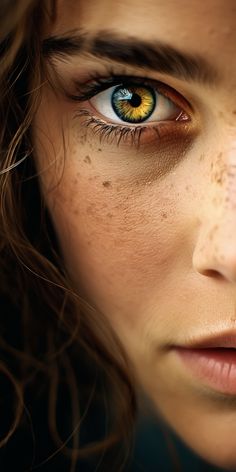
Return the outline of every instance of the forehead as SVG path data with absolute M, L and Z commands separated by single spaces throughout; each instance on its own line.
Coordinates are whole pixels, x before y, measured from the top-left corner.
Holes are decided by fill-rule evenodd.
M 191 45 L 207 37 L 210 42 L 212 38 L 220 37 L 236 39 L 236 0 L 208 0 L 204 1 L 194 0 L 108 0 L 57 0 L 57 21 L 55 26 L 55 30 L 63 31 L 68 28 L 72 29 L 77 27 L 81 24 L 91 31 L 102 29 L 118 29 L 126 34 L 138 33 L 143 39 L 165 35 L 165 38 L 176 41 L 187 38 Z M 173 38 L 173 33 L 177 33 L 177 37 Z

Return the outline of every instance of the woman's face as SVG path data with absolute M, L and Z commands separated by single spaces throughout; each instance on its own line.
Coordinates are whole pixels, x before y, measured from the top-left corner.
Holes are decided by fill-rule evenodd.
M 57 19 L 54 25 L 45 29 L 44 53 L 51 85 L 43 86 L 42 99 L 34 124 L 34 135 L 37 161 L 43 191 L 57 232 L 65 262 L 74 283 L 89 302 L 105 315 L 120 338 L 135 368 L 140 384 L 151 398 L 160 414 L 172 427 L 198 454 L 220 466 L 236 468 L 236 393 L 212 386 L 187 368 L 174 348 L 221 333 L 236 332 L 236 25 L 236 0 L 209 0 L 205 2 L 181 0 L 88 0 L 84 1 L 62 0 L 58 2 Z

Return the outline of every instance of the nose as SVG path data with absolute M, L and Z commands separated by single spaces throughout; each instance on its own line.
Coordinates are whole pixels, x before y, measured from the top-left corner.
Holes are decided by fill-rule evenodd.
M 230 282 L 236 282 L 236 140 L 231 145 L 227 152 L 221 153 L 221 162 L 218 166 L 222 168 L 218 173 L 218 178 L 212 179 L 208 183 L 208 188 L 205 193 L 200 229 L 193 254 L 193 266 L 195 270 L 201 274 L 209 277 L 222 278 Z

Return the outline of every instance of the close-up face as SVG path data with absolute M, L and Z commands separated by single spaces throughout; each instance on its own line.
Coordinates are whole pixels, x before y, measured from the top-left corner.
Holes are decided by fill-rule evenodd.
M 42 41 L 45 58 L 45 74 L 41 101 L 33 126 L 36 160 L 42 190 L 54 224 L 67 270 L 78 292 L 107 319 L 121 341 L 134 367 L 139 384 L 154 404 L 158 413 L 196 453 L 218 466 L 236 468 L 236 368 L 230 360 L 233 355 L 229 339 L 236 341 L 236 63 L 236 0 L 209 0 L 205 2 L 181 0 L 85 0 L 58 0 L 55 23 L 45 25 Z M 211 343 L 219 335 L 227 336 L 226 340 Z M 206 358 L 203 350 L 200 355 L 197 347 L 208 347 Z M 209 357 L 210 347 L 214 348 L 214 358 Z

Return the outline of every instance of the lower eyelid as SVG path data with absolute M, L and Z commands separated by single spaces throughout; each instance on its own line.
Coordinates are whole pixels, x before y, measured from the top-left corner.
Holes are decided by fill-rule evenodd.
M 93 138 L 95 133 L 98 138 L 107 140 L 108 144 L 114 144 L 119 143 L 119 145 L 128 146 L 132 145 L 145 146 L 160 145 L 160 141 L 164 145 L 169 145 L 179 139 L 184 139 L 184 137 L 191 135 L 192 124 L 191 120 L 175 121 L 151 122 L 139 125 L 127 126 L 122 124 L 105 121 L 103 117 L 99 118 L 86 108 L 75 111 L 75 118 L 79 120 L 80 124 L 83 128 L 87 128 L 89 132 L 93 132 Z M 124 140 L 120 135 L 124 134 Z
M 116 131 L 111 134 L 107 124 L 108 133 L 100 131 L 103 124 L 91 116 L 87 110 L 81 110 L 73 117 L 79 121 L 79 132 L 82 133 L 83 141 L 87 143 L 103 145 L 103 153 L 98 153 L 97 158 L 103 161 L 105 165 L 113 166 L 114 164 L 119 166 L 127 175 L 127 160 L 131 164 L 132 174 L 133 175 L 134 170 L 140 173 L 140 180 L 146 174 L 150 175 L 153 181 L 162 178 L 174 169 L 189 156 L 189 150 L 193 148 L 194 143 L 199 131 L 189 122 L 183 122 L 177 125 L 175 122 L 161 123 L 158 127 L 148 126 L 143 127 L 140 136 L 140 140 L 137 134 L 136 141 L 128 131 L 125 139 L 120 139 L 121 134 L 119 130 L 120 126 L 115 126 Z M 78 139 L 82 139 L 79 133 Z M 93 142 L 98 139 L 98 143 Z

